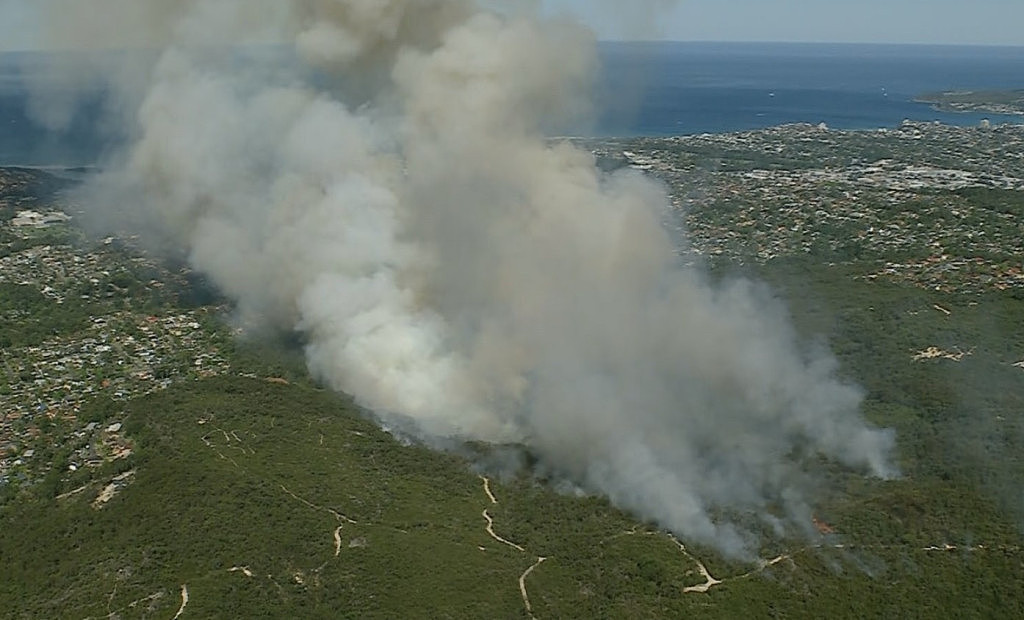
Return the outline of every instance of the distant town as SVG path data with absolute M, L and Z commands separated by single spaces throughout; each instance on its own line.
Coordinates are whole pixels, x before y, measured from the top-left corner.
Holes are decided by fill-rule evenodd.
M 1024 286 L 1020 256 L 1024 255 L 1024 225 L 1020 224 L 1024 184 L 1024 125 L 1005 125 L 970 128 L 907 121 L 897 128 L 868 131 L 839 131 L 820 125 L 793 125 L 740 133 L 600 141 L 588 144 L 605 168 L 630 167 L 661 178 L 670 189 L 677 227 L 687 232 L 692 251 L 713 262 L 762 263 L 789 256 L 816 256 L 831 263 L 866 261 L 877 268 L 862 277 L 910 282 L 932 290 L 967 291 Z
M 170 286 L 180 282 L 183 273 L 169 271 L 162 263 L 113 238 L 85 240 L 74 227 L 73 209 L 55 204 L 37 204 L 29 191 L 38 174 L 17 170 L 0 170 L 0 301 L 0 318 L 4 325 L 0 337 L 0 477 L 0 484 L 35 482 L 49 472 L 54 448 L 69 453 L 67 469 L 98 468 L 108 462 L 128 458 L 133 448 L 118 422 L 103 424 L 81 416 L 83 403 L 101 396 L 119 402 L 166 388 L 173 382 L 216 375 L 229 369 L 220 349 L 226 337 L 218 315 L 223 308 L 205 307 L 184 310 L 152 303 Z

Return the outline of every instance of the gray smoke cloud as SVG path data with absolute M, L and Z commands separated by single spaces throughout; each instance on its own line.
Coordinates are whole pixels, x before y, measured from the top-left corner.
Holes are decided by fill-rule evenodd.
M 696 269 L 681 266 L 674 241 L 662 225 L 667 202 L 663 187 L 635 172 L 600 173 L 588 151 L 544 139 L 545 130 L 589 113 L 588 95 L 597 67 L 594 37 L 581 26 L 526 10 L 500 14 L 468 0 L 221 0 L 48 2 L 44 4 L 52 34 L 72 47 L 87 48 L 114 41 L 160 48 L 144 79 L 134 70 L 122 88 L 132 95 L 130 144 L 86 190 L 92 205 L 129 205 L 177 245 L 234 300 L 245 321 L 304 333 L 310 370 L 328 386 L 351 394 L 388 424 L 414 430 L 420 437 L 523 444 L 551 471 L 691 540 L 737 555 L 749 553 L 754 542 L 741 526 L 710 516 L 721 511 L 755 514 L 796 531 L 810 523 L 808 474 L 796 454 L 821 455 L 878 476 L 890 476 L 891 433 L 869 428 L 859 415 L 860 391 L 838 379 L 831 355 L 802 350 L 781 306 L 750 282 L 713 285 Z M 299 57 L 296 74 L 226 59 L 239 44 L 287 44 Z

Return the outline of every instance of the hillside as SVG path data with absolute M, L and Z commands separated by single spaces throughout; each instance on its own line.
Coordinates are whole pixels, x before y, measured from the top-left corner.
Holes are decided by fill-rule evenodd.
M 681 260 L 705 263 L 715 278 L 756 277 L 785 302 L 806 345 L 827 345 L 866 393 L 865 414 L 875 424 L 896 429 L 901 480 L 869 480 L 822 460 L 811 535 L 796 541 L 765 532 L 758 558 L 732 562 L 532 471 L 501 472 L 513 447 L 464 446 L 441 453 L 384 432 L 349 399 L 323 390 L 307 375 L 295 341 L 236 336 L 227 305 L 186 267 L 148 255 L 129 237 L 91 240 L 45 174 L 0 170 L 0 533 L 0 618 L 203 618 L 236 617 L 408 618 L 919 617 L 1012 617 L 1024 615 L 1021 488 L 1024 483 L 1024 276 L 1019 265 L 1024 178 L 1018 129 L 982 130 L 910 125 L 892 132 L 836 132 L 800 127 L 704 137 L 611 141 L 589 144 L 605 165 L 638 167 L 668 184 L 675 208 L 666 224 L 688 229 L 692 244 Z

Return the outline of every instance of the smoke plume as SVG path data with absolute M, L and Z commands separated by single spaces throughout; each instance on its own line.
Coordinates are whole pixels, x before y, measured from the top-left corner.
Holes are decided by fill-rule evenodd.
M 114 0 L 44 3 L 52 34 L 70 46 L 156 45 L 159 52 L 142 82 L 136 70 L 120 89 L 131 113 L 130 143 L 87 188 L 91 203 L 129 205 L 178 246 L 235 301 L 244 320 L 304 334 L 310 371 L 331 387 L 351 394 L 387 422 L 430 438 L 523 444 L 545 468 L 679 534 L 736 555 L 748 552 L 753 541 L 743 528 L 710 514 L 743 512 L 797 528 L 810 523 L 807 473 L 796 454 L 820 455 L 879 476 L 890 475 L 891 434 L 869 428 L 859 416 L 860 391 L 836 378 L 834 358 L 801 350 L 782 307 L 749 282 L 713 285 L 696 269 L 681 267 L 676 245 L 662 224 L 668 203 L 662 187 L 635 172 L 600 173 L 591 154 L 568 143 L 547 141 L 544 133 L 589 113 L 588 94 L 598 67 L 592 34 L 563 18 L 543 19 L 536 10 L 499 14 L 468 0 Z M 287 63 L 258 61 L 266 45 L 288 45 L 295 57 Z M 256 46 L 244 63 L 233 57 L 243 45 Z

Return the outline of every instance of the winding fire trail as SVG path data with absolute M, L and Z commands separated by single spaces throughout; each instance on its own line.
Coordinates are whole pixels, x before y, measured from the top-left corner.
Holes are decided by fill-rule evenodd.
M 796 555 L 810 550 L 819 549 L 848 550 L 854 547 L 843 544 L 822 545 L 820 544 L 804 547 L 787 554 L 780 555 L 772 559 L 763 559 L 759 561 L 757 567 L 745 573 L 723 579 L 714 578 L 704 564 L 687 551 L 684 546 L 676 538 L 670 537 L 685 555 L 697 564 L 698 570 L 705 579 L 705 583 L 687 587 L 683 589 L 683 593 L 706 593 L 715 587 L 734 581 L 750 578 L 762 573 L 771 567 L 786 561 L 792 562 Z M 935 545 L 919 548 L 919 551 L 927 553 L 947 553 L 958 552 L 975 553 L 990 550 L 995 550 L 1006 553 L 1019 553 L 1022 548 L 1015 546 L 999 546 L 989 547 L 984 545 L 968 546 L 962 546 L 946 543 L 942 545 Z M 907 549 L 907 547 L 899 545 L 867 545 L 860 548 L 867 550 L 884 550 Z M 629 535 L 634 532 L 627 532 L 621 535 Z
M 487 522 L 486 531 L 492 538 L 501 543 L 511 547 L 521 552 L 525 553 L 525 549 L 521 546 L 506 539 L 496 534 L 493 529 L 493 519 L 486 508 L 482 513 L 482 515 Z
M 533 614 L 533 609 L 527 589 L 526 580 L 533 571 L 548 559 L 547 557 L 538 557 L 537 561 L 532 565 L 520 576 L 518 581 L 519 589 L 525 610 L 532 620 L 537 620 Z M 501 543 L 511 547 L 521 552 L 526 553 L 526 549 L 521 546 L 505 539 L 496 534 L 493 529 L 493 519 L 486 508 L 482 513 L 487 523 L 486 530 L 489 536 Z M 490 487 L 490 482 L 488 478 L 483 476 L 479 476 L 483 483 L 483 489 L 488 499 L 492 505 L 497 505 L 498 501 Z
M 332 535 L 334 550 L 333 558 L 339 558 L 342 544 L 341 532 L 345 523 L 358 526 L 358 522 L 348 517 L 333 509 L 315 504 L 295 494 L 282 484 L 279 484 L 280 488 L 288 495 L 309 508 L 318 511 L 326 512 L 331 515 L 338 521 L 339 525 L 333 530 Z M 326 567 L 326 562 L 320 568 Z
M 181 587 L 181 604 L 177 612 L 172 620 L 177 620 L 184 612 L 188 604 L 189 600 L 189 595 L 187 585 L 183 584 Z
M 690 553 L 682 543 L 673 536 L 669 537 L 679 548 L 681 552 L 694 562 L 697 566 L 698 570 L 705 579 L 705 583 L 683 588 L 683 593 L 706 593 L 714 587 L 725 582 L 715 578 L 711 575 L 705 564 Z
M 490 482 L 488 478 L 480 475 L 480 478 L 483 482 L 484 490 L 486 494 L 490 500 L 492 504 L 497 504 L 498 502 L 496 498 L 492 492 L 490 488 Z
M 485 529 L 489 536 L 501 543 L 511 547 L 521 552 L 525 553 L 525 549 L 521 546 L 506 539 L 496 534 L 493 528 L 494 521 L 486 508 L 481 514 L 487 523 Z M 492 504 L 497 506 L 498 502 L 490 487 L 490 482 L 488 478 L 483 476 L 479 476 L 483 483 L 485 493 Z
M 532 605 L 529 598 L 526 586 L 526 580 L 530 574 L 546 560 L 546 557 L 539 557 L 537 562 L 530 567 L 523 573 L 519 579 L 519 586 L 521 595 L 527 612 L 531 618 L 535 618 L 532 612 Z
M 330 508 L 324 507 L 314 504 L 290 491 L 288 488 L 283 485 L 279 485 L 282 490 L 288 495 L 312 509 L 327 512 L 333 516 L 339 521 L 355 525 L 358 525 L 357 521 L 353 520 L 342 514 Z

